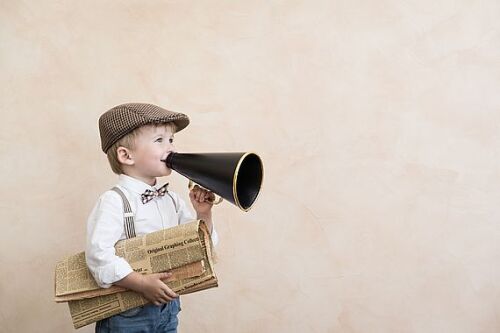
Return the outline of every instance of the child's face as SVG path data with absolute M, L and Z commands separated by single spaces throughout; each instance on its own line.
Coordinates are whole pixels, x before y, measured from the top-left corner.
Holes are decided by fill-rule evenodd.
M 163 126 L 144 126 L 140 131 L 135 140 L 135 147 L 131 152 L 134 162 L 134 172 L 139 176 L 147 178 L 166 176 L 170 175 L 171 171 L 166 165 L 166 163 L 161 161 L 165 159 L 170 152 L 175 151 L 175 148 L 173 144 L 174 135 L 169 127 Z

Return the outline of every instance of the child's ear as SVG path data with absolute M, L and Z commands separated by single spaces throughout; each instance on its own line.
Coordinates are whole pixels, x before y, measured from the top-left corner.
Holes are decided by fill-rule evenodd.
M 117 158 L 120 163 L 127 165 L 133 165 L 134 163 L 134 161 L 129 150 L 129 149 L 126 148 L 121 146 L 117 148 Z

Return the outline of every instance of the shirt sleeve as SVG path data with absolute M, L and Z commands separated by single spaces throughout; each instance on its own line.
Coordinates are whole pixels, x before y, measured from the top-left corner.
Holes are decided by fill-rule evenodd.
M 190 222 L 196 219 L 196 216 L 190 208 L 183 199 L 176 195 L 176 198 L 179 205 L 179 224 L 182 224 Z M 216 230 L 214 221 L 212 219 L 212 224 L 211 237 L 213 245 L 217 245 L 219 241 L 219 238 Z
M 107 191 L 99 198 L 88 219 L 87 226 L 86 259 L 87 265 L 99 286 L 104 288 L 108 288 L 114 283 L 124 278 L 133 271 L 130 265 L 122 258 L 116 255 L 114 246 L 120 239 L 123 233 L 123 205 L 121 197 L 115 191 Z

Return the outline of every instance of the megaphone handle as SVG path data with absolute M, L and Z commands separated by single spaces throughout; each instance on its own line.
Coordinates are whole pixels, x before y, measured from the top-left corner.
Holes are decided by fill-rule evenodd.
M 196 186 L 194 185 L 196 185 L 200 186 L 199 185 L 195 183 L 191 180 L 189 178 L 188 189 L 191 190 Z M 223 200 L 223 198 L 219 196 L 218 199 L 214 200 L 212 203 L 215 205 L 220 204 Z

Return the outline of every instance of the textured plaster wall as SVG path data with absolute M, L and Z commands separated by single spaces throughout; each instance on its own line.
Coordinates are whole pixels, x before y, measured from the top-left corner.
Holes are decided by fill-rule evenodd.
M 221 287 L 183 298 L 180 332 L 500 332 L 500 3 L 496 1 L 60 1 L 31 1 L 1 0 L 0 5 L 0 71 L 1 75 L 0 168 L 2 230 L 0 234 L 0 332 L 72 332 L 67 306 L 53 303 L 53 271 L 56 260 L 84 248 L 86 218 L 99 194 L 112 186 L 116 179 L 99 147 L 97 117 L 108 108 L 127 101 L 152 102 L 190 115 L 192 124 L 176 138 L 179 151 L 258 151 L 265 163 L 265 186 L 255 208 L 247 214 L 226 203 L 214 210 L 220 237 L 217 270 Z M 169 182 L 187 200 L 186 179 L 173 174 Z M 93 332 L 91 325 L 79 332 Z

